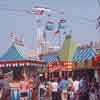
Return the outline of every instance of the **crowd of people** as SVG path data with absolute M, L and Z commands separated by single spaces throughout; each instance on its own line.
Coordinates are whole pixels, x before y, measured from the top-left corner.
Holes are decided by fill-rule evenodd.
M 20 99 L 18 100 L 100 100 L 100 81 L 97 81 L 95 77 L 94 77 L 90 80 L 85 74 L 78 76 L 75 78 L 73 78 L 70 76 L 53 77 L 51 80 L 46 79 L 46 80 L 41 77 L 35 78 L 37 77 L 32 77 L 32 79 L 30 79 L 25 75 L 27 74 L 23 74 L 21 79 L 19 83 L 19 85 Z M 2 74 L 0 74 L 0 100 L 11 100 L 11 88 L 8 82 L 4 79 L 4 75 Z M 31 93 L 31 98 L 29 99 L 29 91 L 33 91 Z
M 94 76 L 91 80 L 85 75 L 81 75 L 81 77 L 77 76 L 79 77 L 72 79 L 72 77 L 66 77 L 62 76 L 61 78 L 55 77 L 51 80 L 50 80 L 47 82 L 43 81 L 40 83 L 41 97 L 44 95 L 44 98 L 42 99 L 40 97 L 40 100 L 45 100 L 45 99 L 48 100 L 100 100 L 100 82 L 97 81 L 95 77 Z M 46 98 L 47 97 L 49 98 Z
M 14 86 L 14 88 L 11 86 L 9 82 L 5 79 L 5 75 L 1 72 L 0 73 L 0 100 L 38 100 L 38 95 L 37 97 L 38 93 L 38 82 L 39 84 L 38 80 L 35 79 L 37 78 L 29 79 L 25 73 L 22 73 L 21 80 L 17 83 L 19 84 L 18 87 Z

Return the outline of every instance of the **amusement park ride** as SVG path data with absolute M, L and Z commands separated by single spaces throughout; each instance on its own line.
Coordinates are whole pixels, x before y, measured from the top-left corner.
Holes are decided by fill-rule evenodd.
M 59 44 L 58 46 L 60 46 L 61 35 L 63 35 L 60 33 L 65 33 L 65 27 L 66 21 L 64 17 L 62 17 L 64 13 L 63 12 L 59 12 L 56 10 L 48 8 L 41 7 L 37 6 L 38 7 L 34 7 L 32 10 L 32 13 L 35 17 L 36 18 L 36 22 L 37 28 L 36 27 L 37 35 L 37 41 L 38 45 L 37 43 L 39 50 L 40 48 L 40 52 L 45 53 L 49 51 L 47 50 L 57 49 L 57 46 L 53 46 L 52 45 L 49 41 L 47 36 L 49 35 L 47 34 L 55 35 L 53 36 L 59 35 L 58 42 L 59 40 Z M 57 17 L 58 16 L 60 17 Z
M 60 12 L 54 9 L 44 7 L 38 6 L 34 6 L 36 7 L 33 7 L 31 11 L 30 11 L 26 9 L 14 9 L 4 8 L 0 8 L 0 10 L 9 11 L 15 12 L 18 13 L 26 13 L 33 16 L 34 18 L 36 30 L 33 31 L 36 31 L 36 35 L 37 51 L 44 53 L 48 52 L 50 49 L 51 51 L 54 50 L 54 51 L 60 48 L 58 47 L 61 46 L 61 39 L 62 41 L 61 37 L 63 37 L 60 35 L 64 35 L 66 32 L 65 28 L 66 24 L 66 21 L 64 17 L 64 12 Z M 57 46 L 53 46 L 49 40 L 48 38 L 50 37 L 47 37 L 52 35 L 53 37 L 57 37 L 58 38 L 57 41 L 58 41 Z M 47 34 L 52 34 L 50 35 Z M 62 33 L 64 34 L 61 34 Z
M 68 28 L 67 25 L 68 24 L 64 17 L 64 12 L 56 10 L 57 9 L 53 9 L 40 6 L 37 6 L 33 7 L 31 11 L 26 9 L 14 9 L 4 8 L 0 8 L 0 10 L 9 11 L 10 11 L 18 13 L 24 13 L 24 12 L 28 14 L 33 16 L 35 20 L 36 29 L 35 32 L 36 30 L 36 35 L 37 51 L 44 53 L 48 52 L 54 50 L 52 51 L 58 50 L 61 46 L 62 39 L 61 39 L 63 34 L 63 36 L 65 36 L 67 32 L 66 33 L 66 28 Z M 100 26 L 100 16 L 96 19 L 94 20 L 84 17 L 77 16 L 77 18 L 83 20 L 88 22 L 86 23 L 94 23 L 96 24 L 97 22 L 96 29 L 99 30 Z M 51 39 L 53 40 L 51 41 L 50 42 L 48 38 L 51 36 L 55 37 L 57 38 L 57 42 L 58 42 L 56 46 L 52 45 L 52 41 L 55 39 Z M 98 0 L 97 1 L 100 7 L 100 1 Z

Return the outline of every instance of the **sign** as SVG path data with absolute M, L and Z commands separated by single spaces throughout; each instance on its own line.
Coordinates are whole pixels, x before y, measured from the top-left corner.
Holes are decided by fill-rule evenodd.
M 67 71 L 72 70 L 73 66 L 72 61 L 59 61 L 61 62 L 56 62 L 48 65 L 48 70 L 49 72 L 58 71 Z

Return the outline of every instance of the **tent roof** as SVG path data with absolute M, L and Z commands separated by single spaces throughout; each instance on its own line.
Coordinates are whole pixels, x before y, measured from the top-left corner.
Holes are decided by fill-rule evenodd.
M 10 61 L 23 60 L 27 60 L 32 59 L 34 58 L 30 58 L 27 54 L 28 49 L 21 45 L 17 44 L 14 42 L 13 42 L 11 46 L 10 45 L 10 49 L 9 47 L 8 49 L 5 53 L 0 59 L 0 61 Z
M 56 52 L 52 52 L 45 54 L 41 56 L 41 59 L 47 63 L 51 63 L 55 62 L 59 60 L 59 57 Z
M 94 48 L 88 47 L 78 47 L 73 58 L 73 60 L 77 62 L 81 62 L 86 60 L 90 60 L 92 57 L 96 56 L 96 50 L 92 49 Z

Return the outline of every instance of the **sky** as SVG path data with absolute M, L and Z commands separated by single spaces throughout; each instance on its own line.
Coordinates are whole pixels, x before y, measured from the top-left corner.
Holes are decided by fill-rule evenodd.
M 0 55 L 6 51 L 9 47 L 11 43 L 10 33 L 12 32 L 16 33 L 17 37 L 23 37 L 26 47 L 30 48 L 35 48 L 36 46 L 36 27 L 34 23 L 35 21 L 35 17 L 25 12 L 20 12 L 8 11 L 1 8 L 16 9 L 26 9 L 30 11 L 32 11 L 32 8 L 36 6 L 40 6 L 47 7 L 53 9 L 57 9 L 55 10 L 59 12 L 62 11 L 64 12 L 64 17 L 67 21 L 66 34 L 69 34 L 71 29 L 72 32 L 73 33 L 71 33 L 74 39 L 77 43 L 82 43 L 80 44 L 88 43 L 91 41 L 95 41 L 100 39 L 100 31 L 99 33 L 96 29 L 96 18 L 100 15 L 100 8 L 97 2 L 97 0 L 0 0 L 0 53 L 1 53 Z M 47 34 L 49 38 L 47 39 L 52 42 L 53 45 L 55 45 L 58 40 L 51 34 Z M 89 22 L 91 21 L 86 20 L 87 17 L 90 20 L 95 20 L 94 22 Z

